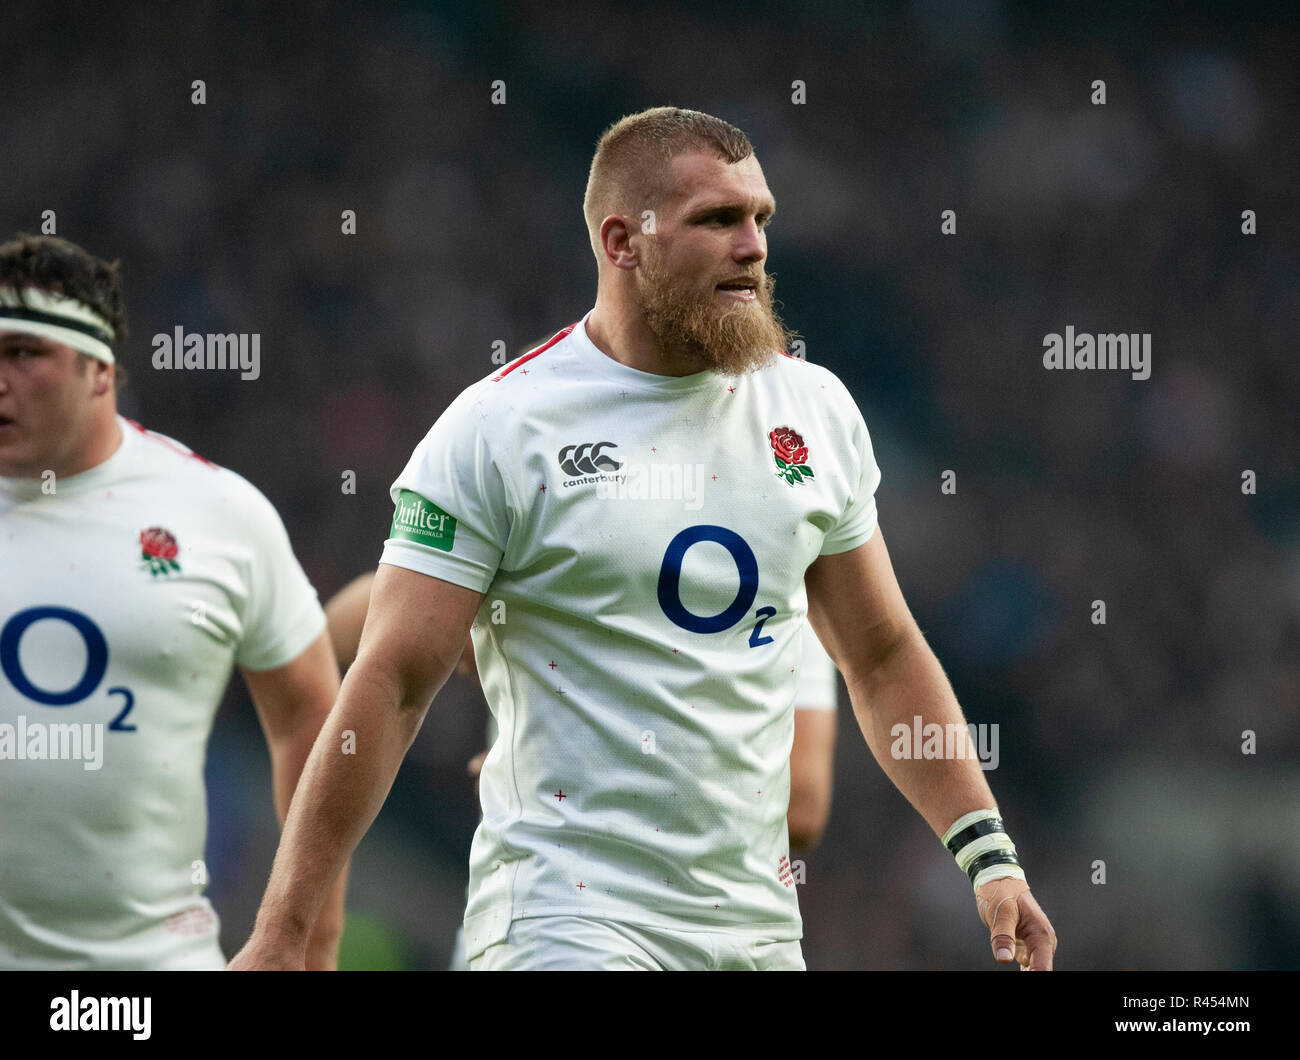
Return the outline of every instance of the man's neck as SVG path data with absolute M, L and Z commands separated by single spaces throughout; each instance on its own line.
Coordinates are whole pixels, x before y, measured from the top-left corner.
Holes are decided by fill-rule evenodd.
M 626 367 L 651 374 L 674 377 L 680 377 L 695 374 L 702 370 L 699 363 L 684 355 L 664 349 L 639 315 L 611 311 L 607 302 L 598 297 L 596 307 L 586 321 L 587 336 L 600 351 Z
M 68 477 L 87 471 L 106 461 L 116 453 L 123 440 L 122 430 L 115 412 L 107 417 L 98 418 L 85 442 L 76 455 L 62 471 L 55 469 L 57 476 Z

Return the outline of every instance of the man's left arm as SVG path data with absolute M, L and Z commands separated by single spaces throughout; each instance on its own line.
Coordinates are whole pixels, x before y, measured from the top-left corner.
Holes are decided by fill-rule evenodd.
M 853 709 L 869 748 L 892 782 L 941 838 L 957 820 L 974 811 L 994 809 L 995 801 L 972 749 L 963 744 L 953 759 L 895 758 L 890 754 L 892 727 L 903 723 L 911 733 L 914 716 L 920 715 L 922 725 L 937 724 L 968 742 L 965 720 L 951 686 L 902 597 L 879 527 L 867 542 L 848 551 L 819 557 L 806 572 L 809 618 L 823 646 L 845 678 Z M 982 883 L 976 895 L 979 914 L 990 930 L 994 955 L 1002 962 L 1014 959 L 1029 970 L 1050 970 L 1057 940 L 1053 928 L 1021 879 L 1000 877 Z
M 284 666 L 264 671 L 241 670 L 257 710 L 271 757 L 275 808 L 282 828 L 304 764 L 340 690 L 339 670 L 328 632 L 322 632 L 305 651 Z M 314 929 L 307 953 L 307 970 L 336 970 L 339 946 L 344 924 L 344 900 L 347 878 L 346 865 L 329 894 Z

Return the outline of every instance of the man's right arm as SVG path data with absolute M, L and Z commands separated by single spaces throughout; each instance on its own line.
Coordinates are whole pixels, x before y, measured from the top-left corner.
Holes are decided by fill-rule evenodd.
M 251 938 L 230 964 L 231 970 L 303 968 L 312 927 L 333 882 L 376 817 L 433 698 L 455 666 L 484 594 L 409 570 L 381 562 L 375 579 L 360 649 L 305 766 L 294 795 L 272 871 Z

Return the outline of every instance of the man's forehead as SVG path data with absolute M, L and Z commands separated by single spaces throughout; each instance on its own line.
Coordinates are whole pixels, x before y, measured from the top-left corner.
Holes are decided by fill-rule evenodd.
M 765 210 L 771 212 L 775 207 L 775 201 L 766 183 L 760 166 L 753 154 L 735 163 L 728 163 L 723 159 L 706 152 L 689 152 L 674 157 L 671 164 L 674 181 L 672 198 L 685 214 L 706 206 L 739 205 L 758 211 Z
M 47 337 L 39 335 L 29 331 L 4 329 L 0 328 L 0 345 L 14 341 L 22 341 L 27 343 L 52 347 L 62 345 Z

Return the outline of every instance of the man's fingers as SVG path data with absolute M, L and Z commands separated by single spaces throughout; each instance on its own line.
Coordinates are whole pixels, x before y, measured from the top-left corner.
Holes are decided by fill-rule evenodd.
M 1027 955 L 1022 967 L 1032 971 L 1050 971 L 1053 967 L 1053 959 L 1057 944 L 1057 938 L 1046 915 L 1031 894 L 1027 892 L 1022 896 L 1023 905 L 1020 935 L 1027 950 Z
M 1021 963 L 1024 970 L 1037 971 L 1052 971 L 1053 955 L 1056 945 L 1055 938 L 1043 921 L 1043 924 L 1035 923 L 1025 928 L 1022 933 L 1024 940 L 1021 945 L 1025 948 L 1026 953 Z
M 992 914 L 991 935 L 991 943 L 995 958 L 1000 962 L 1006 963 L 1014 959 L 1016 947 L 1016 929 L 1020 915 L 1018 903 L 1015 895 L 1008 895 L 999 901 Z
M 1022 970 L 1051 971 L 1057 940 L 1049 920 L 1023 881 L 1012 878 L 996 878 L 981 886 L 977 894 L 977 908 L 983 921 L 990 929 L 991 946 L 996 960 L 1002 963 L 1016 962 Z

